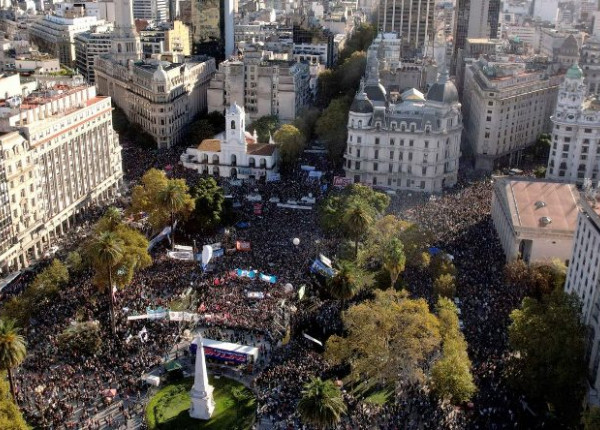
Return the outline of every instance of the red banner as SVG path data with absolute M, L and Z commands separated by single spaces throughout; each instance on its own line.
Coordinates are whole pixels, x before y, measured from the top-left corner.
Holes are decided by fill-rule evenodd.
M 262 213 L 262 203 L 255 203 L 254 206 L 254 214 L 257 215 L 261 215 Z
M 248 241 L 237 241 L 236 244 L 236 249 L 239 251 L 243 251 L 248 252 L 246 251 L 251 251 L 251 243 Z
M 333 180 L 333 186 L 335 187 L 339 187 L 343 188 L 354 183 L 354 182 L 353 178 L 347 177 L 335 176 Z

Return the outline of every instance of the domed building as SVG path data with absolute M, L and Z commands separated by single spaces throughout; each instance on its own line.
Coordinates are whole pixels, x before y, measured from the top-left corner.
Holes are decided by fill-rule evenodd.
M 456 87 L 449 79 L 447 71 L 441 73 L 436 83 L 432 85 L 426 96 L 415 88 L 410 89 L 397 96 L 389 95 L 378 79 L 377 60 L 369 70 L 367 80 L 363 81 L 351 105 L 348 120 L 348 138 L 345 156 L 345 175 L 355 181 L 393 190 L 408 190 L 434 193 L 456 184 L 459 162 L 462 127 L 461 108 Z
M 586 97 L 587 87 L 584 82 L 584 73 L 578 65 L 574 64 L 567 72 L 564 80 L 559 89 L 556 107 L 551 119 L 553 125 L 552 142 L 546 175 L 547 178 L 567 182 L 582 184 L 586 178 L 591 180 L 593 184 L 598 184 L 600 168 L 600 101 L 595 95 Z

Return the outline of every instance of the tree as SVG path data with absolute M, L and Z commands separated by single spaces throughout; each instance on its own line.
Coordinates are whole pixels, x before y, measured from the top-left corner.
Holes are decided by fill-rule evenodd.
M 431 377 L 433 390 L 441 399 L 446 399 L 455 404 L 463 403 L 471 399 L 476 390 L 471 371 L 472 366 L 467 351 L 467 344 L 460 330 L 457 309 L 455 305 L 448 299 L 442 297 L 437 302 L 436 309 L 440 326 L 440 332 L 442 339 L 442 356 L 433 364 Z
M 58 337 L 58 343 L 64 351 L 66 351 L 75 357 L 86 355 L 88 356 L 97 354 L 102 342 L 100 329 L 98 321 L 87 321 L 73 324 L 68 326 Z
M 554 410 L 558 418 L 566 425 L 573 425 L 578 420 L 586 385 L 585 338 L 586 330 L 580 319 L 581 309 L 579 299 L 560 290 L 556 290 L 539 300 L 527 297 L 523 301 L 521 307 L 510 314 L 511 324 L 509 328 L 509 343 L 514 353 L 509 363 L 509 379 L 515 387 L 521 390 L 531 399 L 546 403 Z
M 387 241 L 382 248 L 382 260 L 384 269 L 389 273 L 390 277 L 391 287 L 394 288 L 398 278 L 405 268 L 406 262 L 406 257 L 404 253 L 404 247 L 402 243 L 398 238 L 393 237 Z
M 338 263 L 336 275 L 328 279 L 327 287 L 329 292 L 333 297 L 341 302 L 341 308 L 343 311 L 344 307 L 345 301 L 353 298 L 356 294 L 365 284 L 365 274 L 357 267 L 350 262 L 342 260 Z
M 443 275 L 449 274 L 456 277 L 456 269 L 450 257 L 446 254 L 442 252 L 439 252 L 432 258 L 429 267 L 430 270 L 434 279 L 436 279 Z
M 596 430 L 600 429 L 600 407 L 592 406 L 583 413 L 582 422 L 584 430 Z
M 302 421 L 322 429 L 334 426 L 341 420 L 342 415 L 346 413 L 347 409 L 340 390 L 331 380 L 324 381 L 319 378 L 314 377 L 305 385 L 297 408 Z
M 157 169 L 150 169 L 143 176 L 140 184 L 134 187 L 132 193 L 132 204 L 128 212 L 135 214 L 143 212 L 148 213 L 148 221 L 155 231 L 160 229 L 170 223 L 172 226 L 175 218 L 180 217 L 184 219 L 192 212 L 194 203 L 184 179 L 168 179 L 165 172 Z
M 0 319 L 0 369 L 7 372 L 10 386 L 10 391 L 14 402 L 16 403 L 16 395 L 13 374 L 13 369 L 21 364 L 26 356 L 26 344 L 23 337 L 20 333 L 13 320 Z
M 287 166 L 291 166 L 298 161 L 299 157 L 304 149 L 306 143 L 306 139 L 302 134 L 295 126 L 284 123 L 274 135 L 273 138 L 278 148 L 282 163 Z
M 189 193 L 189 189 L 184 179 L 170 179 L 165 187 L 158 194 L 157 199 L 160 205 L 168 211 L 170 217 L 171 231 L 171 240 L 174 247 L 175 241 L 175 237 L 174 233 L 175 227 L 175 219 L 180 216 L 187 220 L 194 208 L 195 202 Z
M 7 430 L 29 430 L 29 429 L 19 409 L 13 400 L 12 400 L 8 384 L 5 380 L 5 376 L 0 374 L 0 429 Z
M 69 271 L 73 273 L 77 273 L 82 271 L 85 267 L 81 254 L 77 251 L 72 251 L 68 253 L 66 258 L 65 263 Z
M 359 201 L 354 201 L 346 210 L 342 216 L 341 221 L 355 243 L 355 247 L 354 254 L 356 259 L 358 253 L 358 246 L 359 242 L 366 233 L 374 220 L 371 212 L 365 204 Z
M 347 40 L 344 47 L 339 56 L 339 61 L 342 62 L 356 51 L 365 51 L 368 49 L 376 35 L 376 28 L 372 24 L 366 23 L 361 24 Z
M 505 282 L 510 285 L 525 292 L 529 296 L 539 299 L 557 289 L 562 289 L 565 283 L 566 277 L 566 266 L 558 260 L 554 260 L 549 263 L 533 263 L 529 265 L 521 260 L 515 260 L 506 264 L 504 271 Z
M 264 143 L 269 142 L 269 140 L 272 135 L 277 129 L 279 125 L 279 121 L 277 115 L 267 115 L 259 118 L 252 123 L 248 127 L 248 131 L 252 132 L 256 131 L 258 136 L 258 141 Z
M 320 109 L 312 107 L 303 110 L 300 114 L 292 123 L 309 142 L 313 137 L 317 121 L 320 116 Z
M 122 220 L 122 214 L 115 206 L 109 206 L 100 220 L 98 225 L 96 228 L 102 231 L 115 231 L 117 227 L 121 224 Z
M 350 307 L 343 315 L 342 319 L 347 336 L 343 337 L 334 335 L 329 338 L 326 344 L 325 356 L 327 360 L 335 364 L 349 363 L 352 377 L 356 381 L 375 381 L 389 386 L 400 385 L 406 382 L 424 381 L 425 372 L 441 342 L 441 338 L 438 319 L 430 312 L 426 301 L 422 299 L 414 300 L 408 298 L 407 293 L 389 290 L 375 290 L 375 298 Z
M 195 202 L 194 208 L 187 222 L 187 226 L 196 231 L 209 232 L 215 229 L 224 220 L 225 200 L 223 189 L 219 186 L 214 178 L 210 177 L 208 178 L 202 178 L 196 185 L 192 187 L 190 193 Z
M 365 73 L 367 61 L 365 51 L 353 52 L 349 58 L 345 59 L 337 71 L 337 76 L 342 94 L 348 97 L 354 97 L 361 79 Z
M 116 332 L 113 290 L 115 286 L 113 279 L 116 266 L 123 259 L 125 250 L 125 244 L 121 238 L 115 232 L 105 231 L 96 236 L 89 244 L 88 253 L 97 274 L 97 285 L 108 292 L 109 298 L 109 312 L 112 334 L 116 336 Z
M 440 296 L 448 298 L 453 298 L 456 294 L 456 281 L 454 276 L 449 273 L 444 273 L 434 280 L 433 290 L 435 296 Z
M 347 137 L 347 127 L 348 115 L 351 99 L 347 97 L 341 97 L 333 100 L 323 112 L 316 125 L 316 133 L 318 137 L 324 144 L 328 151 L 329 157 L 334 164 L 338 164 L 342 161 L 342 157 L 346 147 Z

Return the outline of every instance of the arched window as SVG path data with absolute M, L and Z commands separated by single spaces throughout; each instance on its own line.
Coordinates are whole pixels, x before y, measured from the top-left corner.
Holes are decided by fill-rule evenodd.
M 249 157 L 249 166 L 251 167 L 255 167 L 256 165 L 255 160 L 252 156 L 250 159 Z
M 355 125 L 354 120 L 353 118 L 351 121 L 351 126 L 353 129 Z
M 118 54 L 119 53 L 123 52 L 122 51 L 122 47 L 120 43 L 117 45 Z
M 236 128 L 236 125 L 234 120 L 232 120 L 231 123 L 231 128 L 232 130 Z
M 209 158 L 207 154 L 203 154 L 202 159 L 202 163 L 208 163 L 208 160 Z
M 213 164 L 219 164 L 219 156 L 215 154 L 214 156 L 213 154 L 212 161 L 213 159 Z
M 260 160 L 260 168 L 266 168 L 266 159 L 262 158 Z
M 232 166 L 236 166 L 237 160 L 237 158 L 235 154 L 231 154 L 231 164 Z
M 358 127 L 361 128 L 362 128 L 362 120 L 359 120 L 358 123 Z

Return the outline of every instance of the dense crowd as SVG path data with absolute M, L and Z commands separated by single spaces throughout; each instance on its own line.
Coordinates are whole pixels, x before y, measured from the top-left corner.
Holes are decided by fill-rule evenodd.
M 336 372 L 322 359 L 322 348 L 300 336 L 305 329 L 318 338 L 342 330 L 339 304 L 318 293 L 319 286 L 307 271 L 312 260 L 321 253 L 335 259 L 336 241 L 324 237 L 318 226 L 316 210 L 304 211 L 280 208 L 269 200 L 276 197 L 280 202 L 298 201 L 310 194 L 320 200 L 324 191 L 321 182 L 310 179 L 305 171 L 298 170 L 286 182 L 224 184 L 237 209 L 238 220 L 245 224 L 208 237 L 178 231 L 178 240 L 187 245 L 220 242 L 225 249 L 234 249 L 236 241 L 250 241 L 252 251 L 230 253 L 214 259 L 205 273 L 197 263 L 168 260 L 164 243 L 153 252 L 154 265 L 136 275 L 131 285 L 116 294 L 118 336 L 114 338 L 105 332 L 101 349 L 86 357 L 74 357 L 58 345 L 58 334 L 74 321 L 99 320 L 104 331 L 108 329 L 108 301 L 96 292 L 88 272 L 74 278 L 54 302 L 48 303 L 47 311 L 33 319 L 26 333 L 29 354 L 17 374 L 19 403 L 30 421 L 44 428 L 119 428 L 123 423 L 110 416 L 98 418 L 108 401 L 122 401 L 122 415 L 140 414 L 144 388 L 139 376 L 163 364 L 175 346 L 181 344 L 183 329 L 203 327 L 205 336 L 215 339 L 261 346 L 261 358 L 253 372 L 259 422 L 278 429 L 303 428 L 295 409 L 304 383 L 312 376 L 336 377 Z M 509 290 L 502 280 L 503 255 L 490 218 L 491 180 L 462 185 L 454 191 L 431 199 L 419 194 L 402 193 L 393 199 L 389 210 L 401 218 L 411 220 L 434 233 L 435 245 L 453 256 L 458 272 L 458 297 L 478 391 L 472 403 L 461 410 L 439 402 L 420 387 L 413 387 L 383 407 L 361 401 L 352 392 L 343 392 L 349 411 L 338 428 L 356 429 L 379 428 L 387 429 L 448 428 L 499 429 L 516 427 L 522 404 L 505 387 L 501 377 L 506 352 L 508 315 L 522 300 L 522 292 Z M 127 146 L 126 178 L 134 182 L 150 167 L 166 168 L 172 176 L 185 177 L 191 185 L 198 177 L 176 164 L 173 150 L 154 151 L 151 156 L 136 157 L 136 148 Z M 161 307 L 183 309 L 199 314 L 199 325 L 186 324 L 182 327 L 165 320 L 126 320 L 130 317 Z M 431 298 L 431 279 L 407 273 L 408 287 L 414 296 Z M 277 276 L 276 284 L 236 276 L 237 268 Z M 312 159 L 305 161 L 328 173 L 325 161 Z M 246 196 L 261 195 L 260 212 Z M 305 285 L 307 298 L 299 303 L 297 292 Z M 263 292 L 262 298 L 248 298 L 250 292 Z M 107 400 L 106 389 L 117 390 Z

